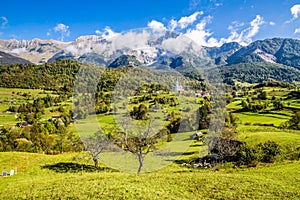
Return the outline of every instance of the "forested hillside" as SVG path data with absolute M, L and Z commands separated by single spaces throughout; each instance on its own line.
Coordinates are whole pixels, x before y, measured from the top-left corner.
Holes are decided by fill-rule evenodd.
M 38 65 L 28 64 L 2 65 L 0 67 L 0 87 L 14 88 L 41 89 L 50 90 L 72 92 L 72 86 L 76 74 L 79 69 L 81 64 L 74 61 L 60 60 L 49 64 Z

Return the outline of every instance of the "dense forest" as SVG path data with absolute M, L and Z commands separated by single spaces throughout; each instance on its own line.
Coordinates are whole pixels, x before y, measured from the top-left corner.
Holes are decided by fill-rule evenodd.
M 26 64 L 4 65 L 0 65 L 0 87 L 13 88 L 41 89 L 48 90 L 68 92 L 72 92 L 72 87 L 76 73 L 77 73 L 81 65 L 80 63 L 73 61 L 63 60 L 59 60 L 59 61 L 47 64 L 39 65 Z
M 223 77 L 224 82 L 233 85 L 235 81 L 251 83 L 260 83 L 264 81 L 268 81 L 272 80 L 281 81 L 289 83 L 294 83 L 292 82 L 300 81 L 300 73 L 297 69 L 278 64 L 274 64 L 263 62 L 257 63 L 243 63 L 226 66 L 219 67 L 220 71 Z

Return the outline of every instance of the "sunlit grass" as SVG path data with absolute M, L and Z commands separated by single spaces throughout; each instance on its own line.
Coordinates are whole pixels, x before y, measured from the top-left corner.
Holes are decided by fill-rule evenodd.
M 241 121 L 242 124 L 248 123 L 253 124 L 257 123 L 264 124 L 275 124 L 273 125 L 278 126 L 282 123 L 288 120 L 290 117 L 286 115 L 282 114 L 266 113 L 261 114 L 259 113 L 247 112 L 244 112 L 240 113 L 234 113 Z
M 292 143 L 298 145 L 300 145 L 300 131 L 282 130 L 270 127 L 262 127 L 248 126 L 244 126 L 239 128 L 238 129 L 238 138 L 243 141 L 247 142 L 249 144 L 257 144 L 261 142 L 265 142 L 269 140 L 270 140 L 274 141 L 283 146 Z
M 18 122 L 17 121 L 15 117 L 15 114 L 0 114 L 0 125 L 14 125 Z
M 68 154 L 52 156 L 24 153 L 0 153 L 0 170 L 9 170 L 17 165 L 19 170 L 17 174 L 13 176 L 0 179 L 0 191 L 1 199 L 100 199 L 296 199 L 300 198 L 299 182 L 300 172 L 300 162 L 287 162 L 258 167 L 238 170 L 232 169 L 220 169 L 220 171 L 191 169 L 175 164 L 170 165 L 162 170 L 142 174 L 138 175 L 104 170 L 97 172 L 76 172 L 60 173 L 47 169 L 43 169 L 43 166 L 63 162 L 75 162 L 71 160 L 75 154 Z

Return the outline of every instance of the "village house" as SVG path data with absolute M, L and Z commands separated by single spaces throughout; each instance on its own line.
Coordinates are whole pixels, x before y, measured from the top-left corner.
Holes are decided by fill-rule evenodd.
M 196 97 L 206 97 L 210 96 L 209 92 L 202 91 L 200 92 L 196 92 L 194 93 Z

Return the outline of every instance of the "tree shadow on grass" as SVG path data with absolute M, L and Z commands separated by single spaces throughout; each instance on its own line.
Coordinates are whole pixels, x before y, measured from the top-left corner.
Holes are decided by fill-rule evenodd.
M 115 170 L 107 167 L 99 167 L 97 170 L 93 165 L 81 164 L 70 162 L 59 162 L 59 163 L 47 165 L 42 166 L 41 168 L 44 169 L 48 169 L 52 171 L 54 171 L 58 173 L 72 173 L 87 172 L 108 171 L 112 172 L 117 170 Z
M 179 157 L 178 159 L 178 156 L 189 156 L 196 154 L 198 152 L 193 151 L 195 152 L 176 152 L 168 153 L 168 156 L 174 157 L 174 159 L 170 158 L 172 159 L 167 159 L 167 161 L 169 161 L 173 162 L 177 164 L 181 164 L 186 163 L 190 161 L 190 158 L 189 157 L 187 158 L 181 158 Z
M 202 144 L 194 144 L 190 145 L 190 147 L 199 147 L 204 145 Z

